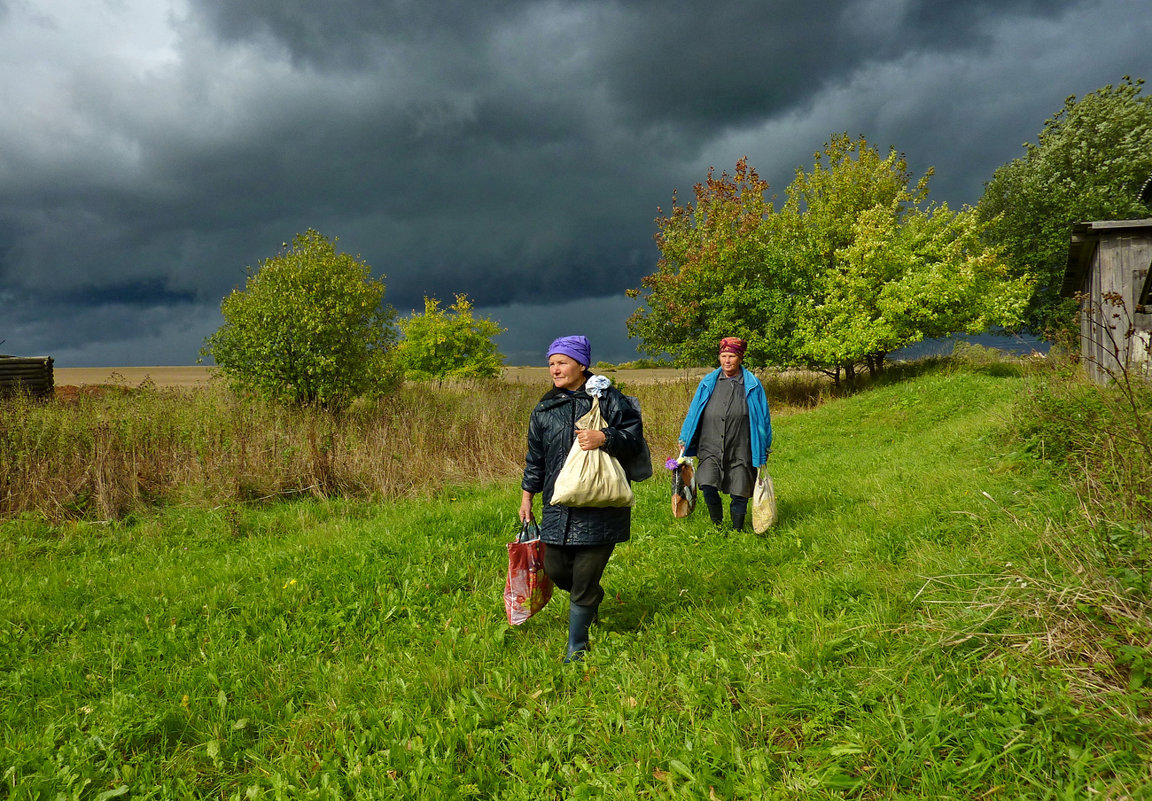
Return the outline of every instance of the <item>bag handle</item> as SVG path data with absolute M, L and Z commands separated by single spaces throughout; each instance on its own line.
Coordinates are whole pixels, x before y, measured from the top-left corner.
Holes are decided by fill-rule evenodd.
M 582 427 L 579 425 L 583 420 L 587 423 L 583 430 L 605 430 L 607 427 L 607 422 L 604 418 L 603 413 L 600 407 L 599 397 L 593 396 L 591 405 L 589 411 L 578 417 L 575 421 L 577 430 Z M 597 427 L 592 424 L 597 420 L 601 424 Z
M 516 539 L 516 542 L 523 543 L 533 539 L 539 539 L 540 535 L 539 530 L 539 525 L 533 520 L 524 521 L 520 532 Z

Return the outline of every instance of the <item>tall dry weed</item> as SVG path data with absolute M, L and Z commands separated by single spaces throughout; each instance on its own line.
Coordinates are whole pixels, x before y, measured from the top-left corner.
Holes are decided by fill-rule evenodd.
M 316 409 L 287 407 L 239 397 L 221 385 L 167 390 L 153 385 L 100 387 L 49 403 L 15 397 L 0 401 L 0 520 L 29 512 L 53 520 L 82 518 L 112 520 L 156 504 L 218 505 L 302 495 L 389 499 L 430 495 L 447 485 L 514 480 L 522 471 L 528 415 L 549 384 L 479 380 L 409 383 L 388 397 L 360 401 L 338 414 Z M 614 379 L 641 402 L 649 446 L 658 465 L 675 453 L 680 424 L 697 385 L 696 377 L 655 383 L 628 382 L 633 374 L 622 370 Z M 807 408 L 826 397 L 828 382 L 815 375 L 765 374 L 764 381 L 775 415 Z
M 0 518 L 32 513 L 54 520 L 77 518 L 113 519 L 157 503 L 217 505 L 306 494 L 320 496 L 342 495 L 381 499 L 426 495 L 448 484 L 499 481 L 517 476 L 522 466 L 527 416 L 544 388 L 500 382 L 479 381 L 408 385 L 390 397 L 358 403 L 340 414 L 274 405 L 235 396 L 221 386 L 190 389 L 114 389 L 81 395 L 67 402 L 37 402 L 23 397 L 0 401 Z

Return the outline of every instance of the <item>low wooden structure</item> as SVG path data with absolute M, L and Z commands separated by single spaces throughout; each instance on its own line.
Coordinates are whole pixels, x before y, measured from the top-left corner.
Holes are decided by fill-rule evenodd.
M 1097 381 L 1104 382 L 1126 371 L 1148 372 L 1149 346 L 1152 324 L 1152 218 L 1133 220 L 1083 222 L 1073 225 L 1062 294 L 1069 297 L 1079 294 L 1081 298 L 1081 356 L 1090 375 Z
M 54 392 L 53 361 L 52 357 L 24 357 L 0 356 L 0 396 L 22 393 L 41 398 L 51 397 Z

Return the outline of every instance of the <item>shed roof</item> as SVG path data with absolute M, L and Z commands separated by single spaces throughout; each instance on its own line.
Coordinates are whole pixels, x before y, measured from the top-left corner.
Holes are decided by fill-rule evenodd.
M 1123 231 L 1134 232 L 1144 229 L 1152 237 L 1152 218 L 1130 220 L 1089 221 L 1074 223 L 1071 232 L 1068 256 L 1061 292 L 1062 296 L 1069 297 L 1078 291 L 1089 268 L 1095 248 L 1102 234 L 1111 231 Z

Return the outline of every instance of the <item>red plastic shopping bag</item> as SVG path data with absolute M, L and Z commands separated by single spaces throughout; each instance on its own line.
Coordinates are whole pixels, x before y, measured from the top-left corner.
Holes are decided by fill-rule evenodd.
M 508 570 L 504 595 L 506 611 L 509 624 L 514 625 L 522 624 L 546 605 L 553 593 L 553 583 L 544 570 L 544 545 L 539 537 L 539 527 L 534 523 L 525 522 L 517 539 L 508 544 Z

